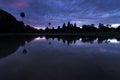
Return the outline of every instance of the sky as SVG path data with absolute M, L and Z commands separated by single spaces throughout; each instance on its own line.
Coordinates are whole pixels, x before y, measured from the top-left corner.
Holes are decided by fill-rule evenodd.
M 28 24 L 32 26 L 42 28 L 47 27 L 49 22 L 51 22 L 51 27 L 55 27 L 60 26 L 64 23 L 66 23 L 69 21 L 72 23 L 77 23 L 78 26 L 80 26 L 84 24 L 96 24 L 96 25 L 100 23 L 107 24 L 111 24 L 115 26 L 120 24 L 120 0 L 0 0 L 0 9 L 2 9 L 10 13 L 16 17 L 18 21 L 19 20 L 22 20 L 20 16 L 19 17 L 20 12 L 25 12 L 26 16 L 24 19 L 25 24 Z

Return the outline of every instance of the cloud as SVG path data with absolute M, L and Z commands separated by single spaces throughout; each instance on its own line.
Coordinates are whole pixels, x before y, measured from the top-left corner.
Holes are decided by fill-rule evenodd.
M 24 8 L 29 7 L 29 3 L 25 2 L 15 2 L 10 5 L 10 6 L 14 8 L 18 8 L 16 9 L 20 8 Z
M 64 22 L 70 21 L 75 22 L 80 22 L 82 24 L 88 24 L 92 23 L 97 24 L 100 22 L 107 24 L 108 23 L 112 24 L 120 22 L 120 7 L 119 9 L 120 1 L 118 0 L 84 0 L 50 0 L 1 0 L 0 3 L 0 8 L 2 8 L 9 11 L 10 10 L 13 10 L 9 12 L 11 12 L 13 14 L 18 18 L 20 18 L 17 16 L 20 11 L 24 11 L 26 14 L 26 23 L 34 24 L 38 25 L 47 26 L 47 24 L 49 21 L 53 23 L 54 26 L 62 24 Z
M 13 8 L 17 9 L 22 8 L 22 9 L 30 6 L 30 4 L 29 0 L 2 0 L 0 1 L 2 6 L 7 8 L 11 7 L 9 8 Z

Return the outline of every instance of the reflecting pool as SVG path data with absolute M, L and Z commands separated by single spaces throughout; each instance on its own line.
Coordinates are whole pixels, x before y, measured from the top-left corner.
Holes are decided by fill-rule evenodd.
M 120 38 L 116 38 L 88 37 L 81 37 L 75 36 L 77 37 L 65 36 L 60 36 L 56 37 L 50 36 L 1 36 L 0 43 L 0 80 L 120 80 Z

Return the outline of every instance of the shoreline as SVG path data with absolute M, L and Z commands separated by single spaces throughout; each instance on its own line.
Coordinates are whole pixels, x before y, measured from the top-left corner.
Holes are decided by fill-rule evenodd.
M 83 33 L 0 33 L 0 36 L 83 36 L 96 37 L 94 36 L 101 37 L 120 37 L 120 32 L 85 32 Z

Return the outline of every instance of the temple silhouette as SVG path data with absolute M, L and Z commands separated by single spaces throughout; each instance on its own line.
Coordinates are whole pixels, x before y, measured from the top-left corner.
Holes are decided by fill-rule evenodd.
M 1 9 L 0 10 L 0 33 L 15 33 L 13 34 L 22 33 L 35 33 L 48 35 L 48 34 L 52 35 L 50 34 L 59 35 L 57 34 L 63 35 L 67 33 L 67 34 L 69 33 L 71 35 L 81 35 L 88 36 L 89 34 L 89 37 L 91 33 L 92 36 L 102 36 L 107 35 L 105 36 L 109 35 L 114 36 L 119 36 L 120 30 L 120 26 L 119 26 L 116 28 L 110 27 L 112 26 L 108 24 L 106 25 L 105 25 L 101 23 L 98 23 L 100 24 L 96 27 L 95 28 L 95 24 L 88 25 L 84 24 L 86 25 L 82 25 L 82 27 L 79 27 L 75 24 L 77 23 L 71 24 L 69 20 L 67 24 L 65 23 L 64 22 L 63 26 L 58 26 L 56 30 L 54 27 L 50 28 L 46 27 L 43 31 L 43 29 L 34 29 L 36 28 L 29 26 L 31 25 L 25 25 L 23 21 L 20 21 L 16 20 L 16 18 L 9 13 Z M 23 19 L 25 15 L 25 14 L 23 12 L 20 14 Z M 51 24 L 49 21 L 49 25 Z

